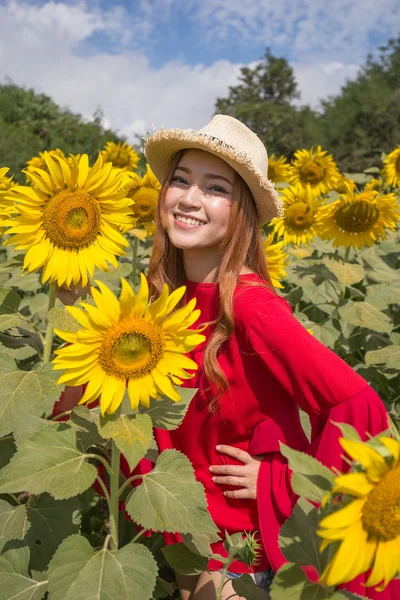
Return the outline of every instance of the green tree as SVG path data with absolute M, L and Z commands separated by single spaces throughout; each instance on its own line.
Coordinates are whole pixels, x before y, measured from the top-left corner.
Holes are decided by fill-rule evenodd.
M 236 86 L 230 86 L 228 98 L 218 98 L 216 102 L 216 112 L 227 114 L 236 117 L 257 133 L 271 153 L 283 154 L 290 157 L 297 148 L 309 145 L 320 133 L 319 116 L 307 106 L 297 108 L 293 103 L 299 96 L 297 85 L 293 71 L 286 59 L 274 57 L 267 47 L 263 60 L 252 68 L 246 67 L 241 68 L 240 83 Z
M 323 125 L 327 148 L 333 153 L 343 171 L 361 171 L 372 166 L 381 167 L 381 154 L 393 150 L 400 141 L 400 36 L 395 40 L 391 40 L 384 46 L 379 48 L 379 55 L 375 58 L 370 55 L 354 81 L 349 81 L 342 89 L 340 94 L 323 102 Z
M 92 121 L 85 121 L 81 115 L 72 113 L 67 109 L 61 108 L 46 95 L 35 93 L 33 89 L 28 90 L 17 86 L 10 82 L 0 85 L 0 166 L 9 166 L 19 179 L 19 170 L 25 167 L 26 161 L 41 151 L 48 150 L 58 147 L 66 154 L 73 153 L 88 153 L 93 160 L 106 141 L 126 141 L 112 130 L 104 129 L 101 122 L 102 113 L 97 110 Z

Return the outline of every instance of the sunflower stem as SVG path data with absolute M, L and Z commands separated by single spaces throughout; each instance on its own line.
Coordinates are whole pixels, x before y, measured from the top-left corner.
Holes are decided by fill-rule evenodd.
M 118 537 L 119 495 L 119 478 L 120 456 L 120 451 L 116 446 L 114 440 L 112 440 L 111 470 L 110 485 L 110 531 L 112 538 L 114 550 L 118 551 Z
M 56 282 L 50 282 L 49 291 L 49 297 L 47 317 L 47 325 L 45 335 L 44 347 L 43 356 L 43 364 L 47 364 L 50 360 L 52 347 L 53 333 L 53 326 L 49 320 L 48 315 L 49 311 L 53 308 L 55 304 L 56 294 Z
M 135 288 L 136 283 L 137 265 L 137 259 L 138 241 L 139 241 L 138 237 L 134 236 L 134 238 L 132 242 L 131 241 L 132 253 L 132 271 L 131 276 L 133 287 Z

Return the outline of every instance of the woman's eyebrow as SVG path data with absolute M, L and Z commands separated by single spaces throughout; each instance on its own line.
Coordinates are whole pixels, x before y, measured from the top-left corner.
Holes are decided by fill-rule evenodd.
M 210 173 L 206 173 L 205 176 L 207 178 L 221 180 L 225 181 L 231 185 L 232 186 L 234 185 L 233 184 L 230 180 L 223 176 L 215 174 Z M 180 170 L 185 172 L 189 174 L 193 173 L 192 172 L 189 168 L 180 166 L 179 165 L 176 169 L 176 170 Z

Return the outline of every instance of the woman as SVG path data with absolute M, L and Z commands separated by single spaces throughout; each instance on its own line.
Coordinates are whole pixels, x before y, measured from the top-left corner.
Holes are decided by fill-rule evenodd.
M 278 545 L 278 529 L 291 512 L 295 498 L 290 486 L 288 466 L 279 451 L 279 441 L 311 453 L 327 466 L 346 471 L 338 442 L 339 430 L 332 422 L 350 422 L 365 440 L 368 432 L 374 436 L 388 427 L 387 416 L 383 403 L 368 383 L 340 358 L 316 339 L 294 318 L 289 304 L 275 293 L 269 276 L 261 239 L 260 226 L 282 212 L 281 200 L 267 177 L 268 161 L 266 149 L 258 137 L 240 122 L 229 116 L 217 115 L 200 131 L 158 130 L 147 138 L 144 150 L 148 162 L 162 184 L 157 212 L 157 227 L 149 271 L 152 296 L 159 296 L 165 281 L 173 289 L 183 284 L 187 286 L 185 302 L 195 295 L 201 312 L 200 323 L 209 322 L 206 341 L 190 354 L 200 367 L 194 378 L 186 386 L 199 388 L 180 427 L 175 431 L 155 431 L 159 449 L 175 448 L 185 453 L 192 462 L 197 478 L 205 487 L 210 514 L 220 529 L 221 541 L 212 546 L 214 552 L 225 554 L 222 540 L 224 532 L 259 531 L 262 548 L 261 559 L 254 576 L 256 583 L 267 591 L 273 574 L 285 561 Z M 198 577 L 176 576 L 182 599 L 209 600 L 215 596 L 209 575 L 205 572 Z M 347 586 L 350 590 L 384 600 L 392 599 L 389 588 L 383 593 L 367 592 L 361 584 L 362 577 Z M 309 413 L 313 437 L 309 445 L 300 425 L 298 407 Z M 250 570 L 236 561 L 230 568 L 230 579 Z M 209 567 L 217 584 L 220 580 L 221 563 L 211 559 Z M 224 588 L 224 598 L 237 598 L 230 582 Z M 167 544 L 179 541 L 180 535 L 164 534 Z

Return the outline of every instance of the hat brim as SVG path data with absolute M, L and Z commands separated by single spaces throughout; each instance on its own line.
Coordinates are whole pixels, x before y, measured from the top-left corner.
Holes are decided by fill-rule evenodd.
M 257 169 L 245 153 L 239 153 L 231 146 L 225 144 L 217 138 L 191 130 L 172 129 L 168 130 L 161 129 L 151 134 L 145 142 L 144 151 L 145 156 L 152 170 L 161 183 L 163 183 L 173 158 L 178 151 L 185 149 L 201 149 L 220 157 L 226 162 L 241 176 L 248 186 L 253 196 L 256 206 L 260 224 L 263 225 L 275 217 L 283 217 L 283 203 L 272 182 Z

